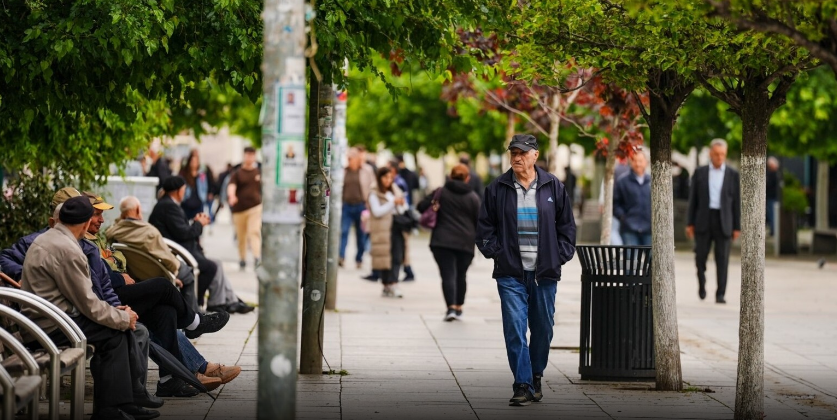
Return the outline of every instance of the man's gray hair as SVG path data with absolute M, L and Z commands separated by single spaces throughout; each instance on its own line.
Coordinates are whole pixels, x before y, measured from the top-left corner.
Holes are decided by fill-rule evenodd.
M 352 158 L 361 156 L 360 155 L 360 150 L 356 147 L 350 147 L 347 151 L 347 158 Z
M 728 144 L 725 139 L 718 138 L 714 138 L 710 143 L 710 147 L 721 146 L 725 149 L 728 149 Z
M 139 207 L 140 203 L 137 197 L 129 195 L 121 199 L 119 206 L 120 212 L 123 214 L 127 212 L 135 209 Z
M 59 221 L 59 217 L 61 208 L 63 207 L 63 203 L 59 203 L 54 210 L 53 215 L 52 213 L 52 218 L 57 222 Z

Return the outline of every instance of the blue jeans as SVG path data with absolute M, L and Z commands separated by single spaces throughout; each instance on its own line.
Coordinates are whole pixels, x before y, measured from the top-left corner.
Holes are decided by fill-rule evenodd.
M 353 225 L 355 228 L 357 252 L 355 262 L 362 262 L 362 258 L 366 247 L 366 235 L 361 228 L 361 214 L 366 207 L 365 204 L 349 204 L 343 203 L 341 221 L 341 238 L 339 252 L 339 257 L 344 260 L 350 230 Z
M 189 340 L 179 329 L 176 334 L 179 347 L 180 347 L 181 357 L 181 361 L 188 370 L 196 373 L 208 363 L 201 354 L 197 350 Z M 151 338 L 156 342 L 158 340 Z
M 777 201 L 776 199 L 766 199 L 766 220 L 771 237 L 775 234 L 775 214 L 774 207 Z
M 645 245 L 650 246 L 652 239 L 652 233 L 640 233 L 629 231 L 623 231 L 621 235 L 624 245 L 632 246 L 635 245 Z
M 533 375 L 542 376 L 547 364 L 554 323 L 555 299 L 557 287 L 557 280 L 542 280 L 534 281 L 534 272 L 526 271 L 522 281 L 511 277 L 501 277 L 496 279 L 501 305 L 504 336 L 509 364 L 514 376 L 513 390 L 521 384 L 527 384 L 533 393 Z M 527 346 L 527 326 L 530 332 L 530 341 Z

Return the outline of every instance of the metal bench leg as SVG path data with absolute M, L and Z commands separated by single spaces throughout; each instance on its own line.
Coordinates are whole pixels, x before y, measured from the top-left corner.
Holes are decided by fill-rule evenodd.
M 49 420 L 59 420 L 59 414 L 60 388 L 61 382 L 60 361 L 54 357 L 50 364 L 49 377 L 49 387 L 47 391 L 47 395 L 49 399 Z
M 13 387 L 9 389 L 4 389 L 2 413 L 2 419 L 15 419 L 15 400 L 14 389 Z
M 71 404 L 71 420 L 83 420 L 84 416 L 84 397 L 85 375 L 85 362 L 83 359 L 73 371 L 72 376 L 72 383 L 73 393 Z
M 39 420 L 39 396 L 40 394 L 39 389 L 36 389 L 35 394 L 32 399 L 28 406 L 29 416 L 28 416 L 30 420 Z

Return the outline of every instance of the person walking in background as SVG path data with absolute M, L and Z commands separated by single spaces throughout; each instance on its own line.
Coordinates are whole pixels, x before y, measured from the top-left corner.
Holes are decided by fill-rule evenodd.
M 705 282 L 706 262 L 710 248 L 714 241 L 714 253 L 717 271 L 717 280 L 716 303 L 722 304 L 727 303 L 724 298 L 727 282 L 728 261 L 730 250 L 730 239 L 735 240 L 740 236 L 740 177 L 738 172 L 726 165 L 726 159 L 728 147 L 724 139 L 714 139 L 710 144 L 710 165 L 696 169 L 692 179 L 688 210 L 686 233 L 689 238 L 695 240 L 695 251 L 700 300 L 706 297 Z
M 245 147 L 242 166 L 229 176 L 229 181 L 227 189 L 227 197 L 231 210 L 238 243 L 239 260 L 239 266 L 242 271 L 246 267 L 247 245 L 254 256 L 254 267 L 260 266 L 261 250 L 261 225 L 262 207 L 261 184 L 261 171 L 256 162 L 256 150 L 252 147 Z
M 375 182 L 375 175 L 372 169 L 363 162 L 361 153 L 357 148 L 353 147 L 347 151 L 348 165 L 345 169 L 341 223 L 341 236 L 338 265 L 343 268 L 350 230 L 354 225 L 357 249 L 355 259 L 357 268 L 361 269 L 363 256 L 366 246 L 366 235 L 361 228 L 361 215 L 366 208 L 366 200 L 369 196 L 371 187 Z
M 468 184 L 471 188 L 478 196 L 480 198 L 480 202 L 482 202 L 484 193 L 484 186 L 483 181 L 481 177 L 471 165 L 471 163 L 469 155 L 465 153 L 460 154 L 459 162 L 462 164 L 467 166 L 469 170 L 469 179 Z
M 562 266 L 573 257 L 575 250 L 576 227 L 569 197 L 564 187 L 556 177 L 545 170 L 534 167 L 539 155 L 536 137 L 528 135 L 514 135 L 509 146 L 511 169 L 490 183 L 486 190 L 478 221 L 476 245 L 485 257 L 494 260 L 494 273 L 500 298 L 507 357 L 514 377 L 514 395 L 509 401 L 510 405 L 518 406 L 542 399 L 541 379 L 547 365 L 554 324 L 555 297 Z M 530 332 L 530 340 L 527 346 L 527 325 Z
M 619 219 L 615 217 L 612 217 L 611 228 L 611 241 L 610 245 L 615 245 L 620 246 L 624 244 L 621 234 L 621 225 Z M 614 182 L 614 188 L 619 179 L 630 172 L 630 167 L 623 161 L 617 160 L 614 170 L 613 178 Z M 599 198 L 599 209 L 601 214 L 604 215 L 605 204 L 604 206 L 605 187 L 604 180 L 602 180 Z
M 768 225 L 768 231 L 770 236 L 774 236 L 775 232 L 776 223 L 775 206 L 779 199 L 782 185 L 782 176 L 779 170 L 780 166 L 778 159 L 772 156 L 767 159 L 766 188 L 766 221 Z
M 209 168 L 201 165 L 198 150 L 192 149 L 181 168 L 179 174 L 186 182 L 186 191 L 185 196 L 181 205 L 188 219 L 192 219 L 198 214 L 203 212 L 211 216 L 209 221 L 212 221 L 212 217 L 211 204 L 214 199 L 214 190 L 215 190 L 213 174 Z
M 412 196 L 410 192 L 412 187 L 409 180 L 401 176 L 402 171 L 398 169 L 404 164 L 402 154 L 397 159 L 389 163 L 394 179 L 394 183 L 404 194 L 405 201 L 408 208 L 413 206 Z M 409 257 L 409 239 L 410 231 L 404 232 L 404 249 L 403 253 L 404 259 L 402 262 L 404 268 L 405 278 L 401 281 L 414 281 L 415 277 L 411 265 Z M 408 177 L 414 174 L 405 167 L 403 168 Z M 415 179 L 417 185 L 418 179 Z
M 572 171 L 571 167 L 567 166 L 565 169 L 565 178 L 563 183 L 568 194 L 570 198 L 571 204 L 574 204 L 575 198 L 575 194 L 577 179 L 576 175 Z
M 614 205 L 613 210 L 614 218 L 620 221 L 620 232 L 624 245 L 651 245 L 651 177 L 646 173 L 647 163 L 647 158 L 641 150 L 637 150 L 629 160 L 632 172 L 619 179 L 614 186 Z
M 449 180 L 436 192 L 425 197 L 417 207 L 418 211 L 423 212 L 432 206 L 438 206 L 436 225 L 433 230 L 429 245 L 439 268 L 447 311 L 444 321 L 460 320 L 466 292 L 466 273 L 473 259 L 477 220 L 479 215 L 480 199 L 470 186 L 470 172 L 468 166 L 460 163 L 452 169 Z M 434 201 L 438 192 L 438 203 Z
M 372 268 L 379 273 L 384 286 L 382 296 L 387 297 L 403 297 L 402 293 L 397 289 L 400 267 L 404 258 L 404 231 L 393 223 L 394 215 L 404 212 L 407 208 L 405 199 L 401 189 L 394 184 L 394 174 L 390 167 L 381 167 L 376 174 L 376 183 L 368 198 L 368 205 L 371 215 L 369 222 L 372 263 Z
M 215 188 L 213 192 L 218 203 L 217 208 L 211 216 L 213 221 L 219 211 L 224 208 L 226 202 L 228 201 L 226 193 L 229 177 L 234 170 L 233 165 L 229 162 L 228 162 L 224 171 L 220 173 L 215 183 Z
M 170 164 L 160 151 L 158 146 L 151 146 L 148 151 L 149 156 L 152 161 L 151 167 L 146 174 L 147 177 L 158 177 L 158 183 L 156 187 L 158 196 L 161 194 L 163 182 L 168 178 L 172 176 L 172 172 L 170 168 Z

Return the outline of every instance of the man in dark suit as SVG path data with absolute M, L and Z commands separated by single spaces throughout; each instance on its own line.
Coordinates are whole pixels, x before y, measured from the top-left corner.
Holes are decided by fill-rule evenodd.
M 209 216 L 204 213 L 197 214 L 191 224 L 180 205 L 185 193 L 185 180 L 179 176 L 173 176 L 163 181 L 162 186 L 164 193 L 153 209 L 148 221 L 152 225 L 157 228 L 163 237 L 173 240 L 182 246 L 193 255 L 197 262 L 200 270 L 198 281 L 198 293 L 197 300 L 199 305 L 203 304 L 204 296 L 215 276 L 218 269 L 217 265 L 205 257 L 198 242 L 204 228 L 210 221 Z
M 727 143 L 722 139 L 715 139 L 710 144 L 710 165 L 696 169 L 693 176 L 689 198 L 687 236 L 695 239 L 696 264 L 699 283 L 699 298 L 704 299 L 706 295 L 705 284 L 706 263 L 710 248 L 714 241 L 714 253 L 717 271 L 717 280 L 716 303 L 726 303 L 724 298 L 727 280 L 727 273 L 731 239 L 736 240 L 740 234 L 740 177 L 738 172 L 725 164 L 727 153 Z

